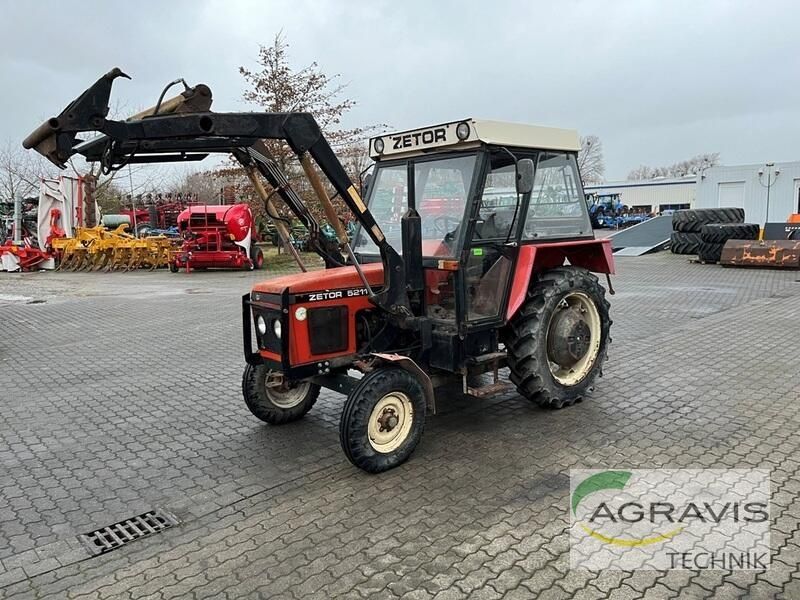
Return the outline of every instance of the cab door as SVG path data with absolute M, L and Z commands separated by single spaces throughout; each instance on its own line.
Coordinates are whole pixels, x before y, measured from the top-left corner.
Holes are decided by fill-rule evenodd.
M 466 246 L 467 254 L 463 269 L 464 306 L 467 322 L 473 325 L 495 323 L 502 319 L 508 294 L 508 288 L 516 254 L 517 233 L 520 227 L 522 209 L 526 199 L 517 194 L 515 164 L 513 159 L 508 153 L 495 151 L 488 154 L 486 172 L 482 187 L 478 188 L 479 200 L 474 219 L 471 238 Z M 528 158 L 529 156 L 516 155 L 520 158 Z

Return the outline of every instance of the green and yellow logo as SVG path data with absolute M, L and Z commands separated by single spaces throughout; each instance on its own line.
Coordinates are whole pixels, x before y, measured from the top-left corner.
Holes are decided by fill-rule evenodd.
M 608 518 L 612 522 L 624 521 L 637 522 L 644 518 L 641 505 L 631 502 L 621 504 L 616 512 L 605 502 L 600 502 L 588 518 L 589 526 L 583 521 L 579 521 L 579 526 L 590 536 L 610 545 L 626 547 L 646 546 L 663 542 L 672 538 L 685 529 L 683 525 L 662 533 L 658 533 L 638 538 L 627 538 L 604 535 L 599 531 L 596 523 Z M 589 476 L 577 485 L 571 497 L 571 507 L 574 517 L 578 517 L 577 510 L 582 501 L 595 492 L 606 490 L 623 490 L 630 480 L 632 473 L 628 471 L 604 471 Z M 627 508 L 638 509 L 631 513 Z

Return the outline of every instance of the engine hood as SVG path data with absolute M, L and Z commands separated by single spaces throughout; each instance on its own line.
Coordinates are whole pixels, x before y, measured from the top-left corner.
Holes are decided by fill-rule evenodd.
M 354 266 L 346 266 L 317 271 L 288 275 L 260 282 L 253 286 L 253 292 L 280 294 L 287 292 L 293 294 L 360 287 L 363 285 Z M 370 286 L 380 286 L 384 283 L 383 272 L 383 267 L 381 263 L 362 264 L 362 269 Z

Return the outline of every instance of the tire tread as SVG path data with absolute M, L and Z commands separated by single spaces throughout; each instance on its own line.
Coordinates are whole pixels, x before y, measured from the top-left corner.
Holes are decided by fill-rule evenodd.
M 612 322 L 609 315 L 610 305 L 605 296 L 605 291 L 594 274 L 582 267 L 566 266 L 552 269 L 539 276 L 529 289 L 526 301 L 510 322 L 504 337 L 511 374 L 510 379 L 521 395 L 543 407 L 560 408 L 568 406 L 583 399 L 584 395 L 591 389 L 595 377 L 600 374 L 607 352 L 607 344 L 610 340 L 609 331 Z M 571 390 L 558 385 L 550 376 L 548 365 L 541 365 L 537 356 L 540 344 L 544 343 L 545 329 L 543 314 L 549 305 L 555 302 L 557 297 L 573 290 L 586 291 L 596 301 L 601 318 L 601 333 L 603 337 L 595 366 L 585 379 Z
M 703 225 L 714 223 L 744 223 L 744 209 L 731 207 L 720 208 L 689 209 L 674 211 L 672 218 L 672 226 L 674 231 L 689 233 L 700 233 Z

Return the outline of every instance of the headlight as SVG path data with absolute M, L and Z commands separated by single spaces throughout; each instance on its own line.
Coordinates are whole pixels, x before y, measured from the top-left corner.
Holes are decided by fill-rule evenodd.
M 470 125 L 466 122 L 462 122 L 457 125 L 456 130 L 456 135 L 459 140 L 464 141 L 469 137 L 470 133 Z
M 374 148 L 374 149 L 378 154 L 382 154 L 384 150 L 384 142 L 382 138 L 376 138 L 373 144 Z
M 262 336 L 266 334 L 267 332 L 267 326 L 263 316 L 259 315 L 256 320 L 256 323 L 258 331 Z
M 278 320 L 274 320 L 273 323 L 273 331 L 276 337 L 279 339 L 281 338 L 282 330 L 281 322 Z

